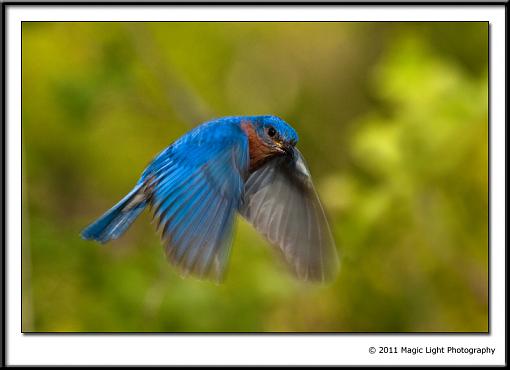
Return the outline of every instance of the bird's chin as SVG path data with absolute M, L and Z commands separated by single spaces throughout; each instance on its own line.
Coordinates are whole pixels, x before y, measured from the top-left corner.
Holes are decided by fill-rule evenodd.
M 289 145 L 282 148 L 282 154 L 293 158 L 295 154 L 294 151 L 294 147 Z

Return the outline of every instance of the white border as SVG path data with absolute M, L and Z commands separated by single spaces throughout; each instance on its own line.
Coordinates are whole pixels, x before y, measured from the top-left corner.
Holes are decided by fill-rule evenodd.
M 320 364 L 385 365 L 396 364 L 505 365 L 505 209 L 505 11 L 504 6 L 362 6 L 283 7 L 195 6 L 154 6 L 150 7 L 130 6 L 8 6 L 6 10 L 7 114 L 6 128 L 7 152 L 6 224 L 7 228 L 6 262 L 7 268 L 7 293 L 6 316 L 7 365 L 73 364 L 134 365 L 205 364 L 217 365 L 240 364 L 264 365 L 273 364 L 287 365 Z M 230 21 L 236 20 L 291 21 L 439 21 L 489 21 L 491 25 L 491 79 L 491 195 L 491 303 L 491 335 L 276 335 L 191 335 L 21 335 L 21 156 L 21 21 L 33 21 L 37 20 L 138 21 L 207 20 Z M 487 346 L 496 348 L 496 355 L 435 355 L 369 355 L 369 346 L 450 346 Z

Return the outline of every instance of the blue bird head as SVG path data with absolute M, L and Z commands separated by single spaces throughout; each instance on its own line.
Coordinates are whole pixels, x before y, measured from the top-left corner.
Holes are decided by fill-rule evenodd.
M 266 116 L 258 116 L 252 117 L 252 122 L 259 137 L 267 144 L 276 148 L 285 150 L 288 148 L 294 147 L 298 141 L 298 136 L 295 130 L 286 122 L 277 116 L 268 115 Z

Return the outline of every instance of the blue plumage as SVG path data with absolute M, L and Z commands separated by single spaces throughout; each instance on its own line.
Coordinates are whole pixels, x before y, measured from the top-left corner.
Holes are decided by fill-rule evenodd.
M 188 132 L 159 154 L 148 166 L 131 192 L 112 208 L 82 232 L 82 237 L 103 243 L 121 236 L 147 205 L 151 207 L 163 240 L 168 259 L 180 269 L 181 273 L 220 280 L 223 276 L 229 253 L 233 224 L 236 213 L 242 214 L 263 234 L 272 227 L 272 242 L 278 246 L 298 277 L 310 280 L 325 280 L 333 271 L 325 259 L 337 260 L 334 243 L 318 200 L 309 180 L 310 186 L 287 186 L 287 191 L 292 197 L 279 193 L 286 187 L 281 184 L 303 182 L 303 167 L 308 181 L 309 175 L 299 153 L 294 147 L 298 139 L 295 130 L 277 116 L 239 116 L 223 118 L 205 123 Z M 293 222 L 309 232 L 301 233 L 299 242 L 292 233 L 297 231 L 290 227 L 274 231 L 275 223 L 289 225 L 279 220 L 286 217 L 292 219 L 298 217 Z M 275 198 L 268 204 L 267 189 L 282 199 L 289 199 L 302 204 L 295 215 L 285 213 L 285 208 L 293 206 Z M 268 177 L 267 170 L 271 170 L 271 174 L 280 173 L 283 177 Z M 311 259 L 314 247 L 321 258 Z M 266 194 L 256 202 L 257 192 Z M 246 183 L 251 183 L 250 192 L 246 192 Z M 258 181 L 262 173 L 265 181 Z M 300 245 L 297 250 L 292 244 Z
M 86 239 L 93 239 L 103 243 L 105 243 L 122 235 L 132 223 L 145 208 L 147 204 L 147 201 L 138 202 L 131 207 L 129 206 L 132 202 L 140 188 L 142 185 L 137 185 L 134 189 L 119 202 L 93 223 L 82 231 L 82 237 Z

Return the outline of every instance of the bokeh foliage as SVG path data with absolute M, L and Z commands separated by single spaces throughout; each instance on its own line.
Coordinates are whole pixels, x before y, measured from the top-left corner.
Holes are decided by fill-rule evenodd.
M 24 179 L 23 262 L 23 331 L 383 331 L 488 331 L 488 24 L 482 23 L 22 23 L 23 174 Z M 342 258 L 340 277 L 331 285 L 319 286 L 294 281 L 266 243 L 244 220 L 238 220 L 226 282 L 220 285 L 179 277 L 167 262 L 149 214 L 145 213 L 122 238 L 103 247 L 80 239 L 79 231 L 128 192 L 151 157 L 199 122 L 221 115 L 276 114 L 291 123 L 300 135 L 299 147 L 306 157 L 327 212 Z

